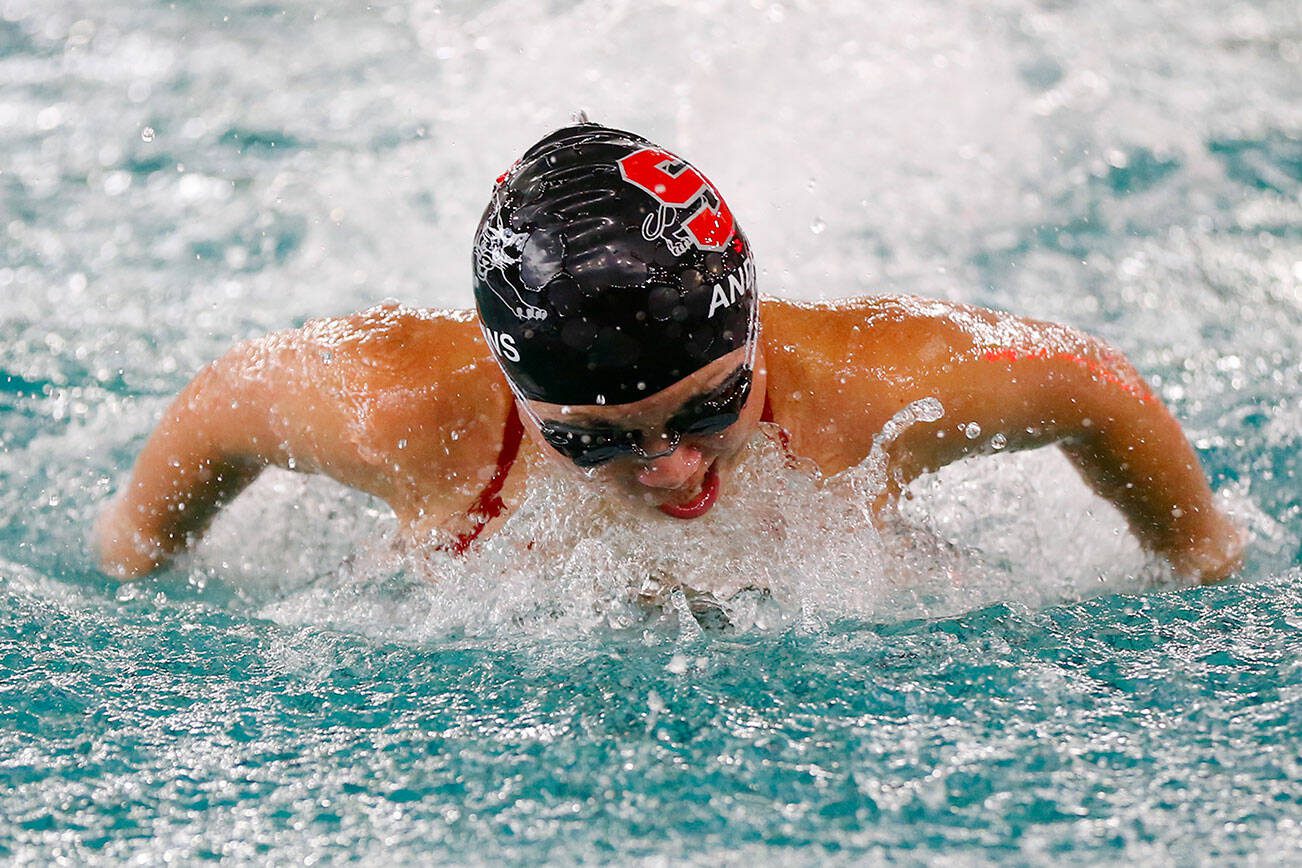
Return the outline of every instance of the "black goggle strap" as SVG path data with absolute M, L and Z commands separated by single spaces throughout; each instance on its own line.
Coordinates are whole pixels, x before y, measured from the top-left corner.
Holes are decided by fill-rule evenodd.
M 752 371 L 744 365 L 735 370 L 727 379 L 708 394 L 693 397 L 666 422 L 666 428 L 673 432 L 685 433 L 695 424 L 718 417 L 738 416 L 749 395 L 752 378 Z

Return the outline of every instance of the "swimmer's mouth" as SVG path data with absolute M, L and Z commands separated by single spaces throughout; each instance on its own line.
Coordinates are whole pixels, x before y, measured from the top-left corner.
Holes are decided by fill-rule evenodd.
M 669 516 L 680 519 L 692 519 L 700 517 L 707 513 L 712 507 L 717 499 L 720 486 L 719 478 L 713 462 L 706 471 L 701 484 L 700 492 L 690 500 L 683 503 L 663 503 L 659 505 L 660 511 Z

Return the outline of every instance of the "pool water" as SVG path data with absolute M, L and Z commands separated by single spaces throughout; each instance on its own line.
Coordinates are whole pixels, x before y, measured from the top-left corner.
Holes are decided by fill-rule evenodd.
M 121 860 L 564 862 L 1288 862 L 1302 858 L 1302 507 L 1297 475 L 1302 412 L 1302 14 L 1294 3 L 946 2 L 471 3 L 103 2 L 0 0 L 0 856 L 27 864 Z M 121 586 L 94 571 L 88 530 L 170 399 L 198 367 L 237 340 L 394 297 L 415 305 L 467 307 L 470 237 L 493 180 L 528 144 L 581 109 L 685 153 L 722 188 L 755 247 L 764 292 L 802 300 L 901 291 L 1004 308 L 1089 329 L 1125 350 L 1182 420 L 1224 504 L 1253 535 L 1243 572 L 1227 585 L 1189 589 L 1151 560 L 1058 454 L 993 455 L 920 480 L 886 529 L 868 527 L 862 508 L 878 479 L 871 463 L 823 487 L 786 468 L 772 444 L 758 438 L 742 471 L 748 490 L 691 525 L 621 516 L 601 494 L 564 479 L 541 479 L 500 538 L 466 561 L 399 549 L 383 505 L 324 480 L 270 472 L 224 514 L 198 549 L 155 578 Z M 648 583 L 667 590 L 648 605 L 628 593 Z M 538 543 L 527 563 L 510 554 L 523 539 Z

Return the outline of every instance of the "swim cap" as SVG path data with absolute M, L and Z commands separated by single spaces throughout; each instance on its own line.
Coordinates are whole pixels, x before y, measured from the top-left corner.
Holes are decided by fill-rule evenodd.
M 690 164 L 636 135 L 588 122 L 559 129 L 532 146 L 498 182 L 476 233 L 473 257 L 476 304 L 485 336 L 514 389 L 523 397 L 558 404 L 620 404 L 638 401 L 757 338 L 758 314 L 754 267 L 748 243 L 716 188 Z

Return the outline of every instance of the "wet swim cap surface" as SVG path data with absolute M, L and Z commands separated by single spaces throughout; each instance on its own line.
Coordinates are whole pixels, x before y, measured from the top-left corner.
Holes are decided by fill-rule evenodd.
M 558 130 L 531 147 L 499 181 L 477 231 L 474 247 L 474 292 L 483 329 L 496 358 L 518 392 L 528 398 L 556 404 L 618 404 L 634 402 L 664 388 L 756 337 L 758 314 L 754 267 L 747 241 L 715 187 L 688 163 L 635 135 L 586 122 Z

